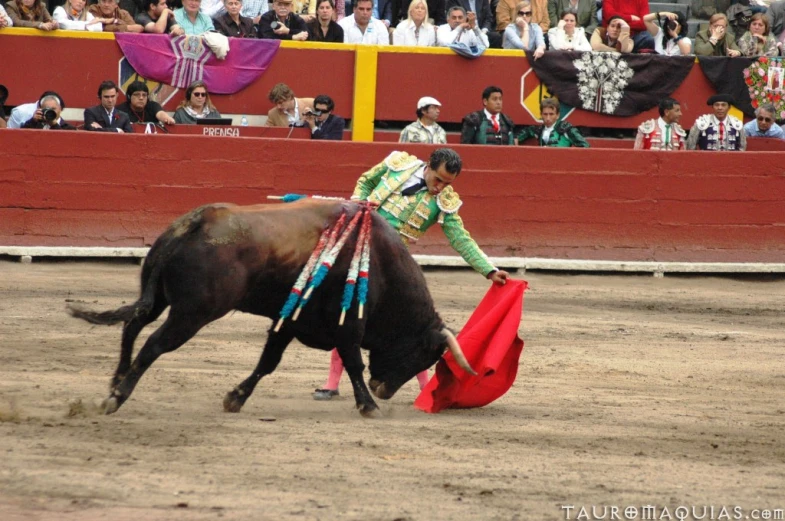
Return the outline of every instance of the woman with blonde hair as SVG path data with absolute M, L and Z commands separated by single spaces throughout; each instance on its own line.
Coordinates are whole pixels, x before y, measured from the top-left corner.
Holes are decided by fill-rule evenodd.
M 400 22 L 393 32 L 393 45 L 400 46 L 436 46 L 436 32 L 434 27 L 428 22 L 429 14 L 427 4 L 425 0 L 412 0 L 409 5 L 407 19 Z
M 105 23 L 105 19 L 95 17 L 85 9 L 86 0 L 66 0 L 64 5 L 56 7 L 53 13 L 54 20 L 58 22 L 60 29 L 69 30 L 102 32 L 102 23 Z
M 6 3 L 6 9 L 8 16 L 11 18 L 13 27 L 33 28 L 46 31 L 56 30 L 59 24 L 53 20 L 42 0 L 11 0 Z
M 532 23 L 532 10 L 531 3 L 527 0 L 523 0 L 517 4 L 516 9 L 517 16 L 514 21 L 508 25 L 504 31 L 503 38 L 503 49 L 520 49 L 532 54 L 535 61 L 544 54 L 545 48 L 544 36 L 541 28 L 538 24 Z
M 177 108 L 174 114 L 174 119 L 177 124 L 196 124 L 197 119 L 206 119 L 221 118 L 220 114 L 212 103 L 209 96 L 206 85 L 203 81 L 194 81 L 186 90 L 185 98 Z
M 779 50 L 777 41 L 771 33 L 769 21 L 767 17 L 760 13 L 756 13 L 751 18 L 747 31 L 739 38 L 738 43 L 742 56 L 752 57 L 763 56 L 773 57 L 779 55 Z

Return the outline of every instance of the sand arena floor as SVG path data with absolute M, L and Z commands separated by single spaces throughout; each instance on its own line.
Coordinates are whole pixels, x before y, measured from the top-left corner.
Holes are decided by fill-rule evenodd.
M 222 397 L 254 369 L 270 321 L 238 312 L 212 324 L 181 349 L 160 359 L 144 376 L 130 400 L 112 417 L 97 414 L 119 355 L 120 327 L 98 327 L 68 317 L 64 310 L 66 299 L 82 300 L 97 309 L 110 309 L 137 299 L 139 266 L 100 262 L 18 263 L 0 260 L 0 459 L 0 520 L 388 520 L 577 520 L 580 506 L 654 506 L 674 511 L 677 506 L 739 506 L 746 516 L 754 508 L 785 508 L 785 372 L 783 368 L 785 281 L 698 277 L 600 276 L 531 273 L 520 332 L 526 343 L 517 383 L 505 397 L 486 408 L 427 415 L 412 408 L 417 383 L 409 382 L 390 402 L 379 402 L 385 418 L 365 421 L 356 411 L 345 375 L 341 399 L 316 403 L 310 394 L 325 379 L 329 354 L 292 344 L 275 374 L 263 380 L 240 414 L 223 413 Z M 426 278 L 445 322 L 458 330 L 486 291 L 488 283 L 470 271 L 429 271 Z

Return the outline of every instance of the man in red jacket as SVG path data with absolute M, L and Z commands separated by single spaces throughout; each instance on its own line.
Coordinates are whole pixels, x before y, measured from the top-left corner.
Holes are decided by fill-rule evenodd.
M 654 52 L 654 39 L 646 29 L 643 21 L 643 17 L 650 12 L 649 4 L 648 0 L 604 0 L 602 10 L 603 27 L 607 27 L 609 19 L 614 16 L 618 16 L 624 19 L 630 27 L 634 45 L 632 53 L 645 52 Z

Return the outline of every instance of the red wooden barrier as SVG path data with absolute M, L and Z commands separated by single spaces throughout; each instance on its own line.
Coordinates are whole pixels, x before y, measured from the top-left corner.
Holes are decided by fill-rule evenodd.
M 610 260 L 781 262 L 784 254 L 785 184 L 779 152 L 721 153 L 689 152 L 677 153 L 637 152 L 632 150 L 507 148 L 502 155 L 495 147 L 458 146 L 466 167 L 455 184 L 465 203 L 460 213 L 476 239 L 490 255 Z M 51 246 L 149 246 L 174 217 L 200 204 L 222 201 L 244 204 L 265 202 L 267 195 L 294 192 L 348 197 L 359 174 L 400 146 L 392 143 L 312 142 L 286 140 L 166 135 L 126 135 L 31 131 L 0 131 L 0 148 L 5 152 L 0 167 L 0 245 Z M 440 230 L 431 230 L 413 251 L 420 253 L 451 253 Z M 405 149 L 422 157 L 429 155 L 430 146 L 409 146 Z

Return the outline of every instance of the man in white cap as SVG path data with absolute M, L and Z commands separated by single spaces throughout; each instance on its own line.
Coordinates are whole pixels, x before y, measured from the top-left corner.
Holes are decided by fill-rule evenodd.
M 433 97 L 426 96 L 419 99 L 417 105 L 416 112 L 418 120 L 405 127 L 400 135 L 399 142 L 407 143 L 447 144 L 446 134 L 443 128 L 435 122 L 439 119 L 441 103 Z

